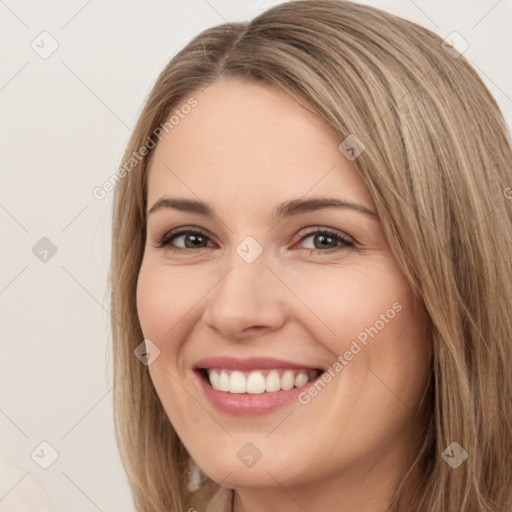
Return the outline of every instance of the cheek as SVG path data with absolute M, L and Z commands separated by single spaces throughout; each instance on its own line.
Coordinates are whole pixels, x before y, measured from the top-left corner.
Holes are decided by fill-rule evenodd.
M 145 338 L 153 340 L 159 338 L 158 334 L 164 324 L 165 298 L 163 295 L 164 290 L 159 283 L 154 272 L 148 267 L 143 265 L 140 270 L 137 283 L 136 297 L 138 317 Z
M 350 378 L 350 382 L 344 381 L 341 392 L 347 394 L 357 391 L 357 396 L 364 396 L 369 403 L 373 401 L 385 401 L 387 394 L 393 402 L 395 394 L 406 404 L 413 407 L 422 391 L 428 374 L 431 347 L 428 341 L 426 312 L 414 303 L 412 291 L 404 276 L 392 264 L 379 262 L 362 270 L 354 267 L 341 269 L 337 272 L 332 269 L 328 272 L 321 269 L 307 275 L 296 275 L 294 292 L 307 304 L 309 311 L 303 318 L 303 325 L 314 335 L 315 339 L 333 354 L 333 365 L 342 356 L 342 366 L 331 367 L 335 374 L 343 373 L 343 379 Z
M 178 339 L 172 332 L 179 332 L 182 327 L 182 321 L 190 315 L 195 307 L 208 290 L 207 283 L 203 280 L 194 279 L 193 272 L 180 269 L 172 269 L 149 263 L 143 264 L 138 277 L 137 288 L 137 308 L 140 324 L 145 337 L 156 341 L 159 345 L 166 339 Z
M 305 319 L 318 341 L 338 355 L 350 349 L 353 341 L 357 340 L 361 347 L 368 345 L 368 341 L 385 332 L 389 332 L 402 323 L 408 315 L 404 314 L 410 295 L 410 290 L 406 281 L 390 267 L 380 264 L 368 265 L 364 270 L 355 267 L 341 268 L 320 268 L 313 272 L 297 273 L 292 279 L 295 294 L 307 307 Z
M 159 356 L 149 365 L 148 369 L 156 391 L 167 414 L 176 429 L 182 433 L 189 425 L 190 417 L 183 413 L 189 405 L 187 401 L 188 394 L 183 393 L 182 372 L 180 366 L 180 355 L 185 338 L 186 329 L 190 329 L 191 310 L 205 292 L 201 293 L 188 282 L 183 273 L 181 282 L 177 271 L 147 261 L 141 266 L 137 283 L 136 298 L 138 315 L 144 338 L 150 340 L 157 345 L 160 351 Z M 200 422 L 200 416 L 194 420 Z

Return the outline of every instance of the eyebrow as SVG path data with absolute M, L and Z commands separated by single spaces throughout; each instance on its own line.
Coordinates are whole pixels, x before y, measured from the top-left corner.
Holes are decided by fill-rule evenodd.
M 349 209 L 368 216 L 374 219 L 378 219 L 378 215 L 371 210 L 359 204 L 346 201 L 334 198 L 328 198 L 318 197 L 307 199 L 296 199 L 285 202 L 278 206 L 274 211 L 273 216 L 280 220 L 286 217 L 312 212 L 320 209 L 327 208 Z M 163 209 L 170 209 L 212 217 L 216 216 L 214 208 L 204 202 L 190 199 L 162 197 L 154 203 L 147 213 L 148 216 L 157 211 Z

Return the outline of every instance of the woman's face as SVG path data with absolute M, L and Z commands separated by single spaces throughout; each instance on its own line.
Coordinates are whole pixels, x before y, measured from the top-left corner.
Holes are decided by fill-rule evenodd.
M 409 453 L 422 424 L 414 414 L 427 382 L 430 353 L 424 311 L 415 306 L 411 289 L 389 248 L 369 192 L 353 163 L 338 148 L 341 141 L 321 119 L 306 109 L 279 88 L 232 79 L 222 79 L 193 95 L 198 104 L 179 120 L 155 148 L 149 175 L 147 240 L 137 288 L 138 311 L 144 337 L 152 342 L 153 361 L 149 366 L 150 375 L 166 413 L 191 456 L 206 474 L 227 488 L 276 488 L 325 484 L 359 474 L 389 479 Z M 338 201 L 340 206 L 317 207 L 321 201 Z M 157 247 L 164 236 L 168 244 Z

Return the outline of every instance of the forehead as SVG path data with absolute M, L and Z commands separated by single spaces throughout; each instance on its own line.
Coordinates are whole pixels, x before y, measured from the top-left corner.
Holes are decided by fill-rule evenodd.
M 324 121 L 276 86 L 229 78 L 216 81 L 203 91 L 197 91 L 190 95 L 197 101 L 196 106 L 180 116 L 179 120 L 168 133 L 164 133 L 154 152 L 148 179 L 148 204 L 164 195 L 185 194 L 204 198 L 235 201 L 242 194 L 244 202 L 255 198 L 279 201 L 302 196 L 310 192 L 323 193 L 359 201 L 371 208 L 373 201 L 354 164 L 345 158 L 337 147 L 342 140 Z M 182 101 L 182 106 L 188 101 L 188 97 Z

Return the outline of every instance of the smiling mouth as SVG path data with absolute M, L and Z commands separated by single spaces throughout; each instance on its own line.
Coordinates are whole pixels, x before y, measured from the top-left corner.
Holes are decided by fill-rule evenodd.
M 219 368 L 198 368 L 197 370 L 205 381 L 215 390 L 235 394 L 250 394 L 255 395 L 289 390 L 302 387 L 317 379 L 324 371 L 320 369 L 315 370 L 307 369 L 267 369 L 248 371 L 242 371 Z

